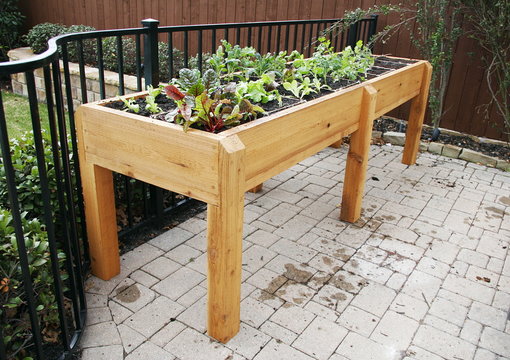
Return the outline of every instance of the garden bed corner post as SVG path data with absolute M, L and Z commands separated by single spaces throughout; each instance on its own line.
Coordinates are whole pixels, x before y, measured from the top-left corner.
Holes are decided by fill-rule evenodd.
M 362 200 L 364 189 L 368 161 L 373 122 L 375 118 L 377 91 L 373 86 L 368 85 L 363 88 L 363 92 L 360 113 L 359 128 L 351 135 L 349 148 L 346 165 L 343 190 L 340 219 L 351 223 L 356 221 L 360 218 Z
M 84 140 L 82 117 L 82 112 L 79 108 L 76 114 L 76 129 L 78 144 L 78 152 L 81 174 L 85 211 L 86 222 L 92 273 L 96 276 L 104 280 L 108 280 L 120 273 L 120 262 L 115 205 L 112 171 L 87 161 Z
M 423 123 L 426 111 L 432 72 L 432 67 L 429 62 L 424 62 L 420 92 L 417 96 L 413 98 L 411 102 L 410 111 L 406 133 L 406 139 L 403 152 L 402 163 L 408 165 L 412 165 L 416 163 L 417 156 L 419 149 Z
M 245 181 L 245 146 L 236 135 L 219 140 L 219 149 L 218 164 L 219 172 L 218 205 L 208 204 L 207 211 L 208 235 L 208 334 L 221 342 L 225 343 L 238 333 L 240 325 L 240 308 L 242 252 L 243 225 Z

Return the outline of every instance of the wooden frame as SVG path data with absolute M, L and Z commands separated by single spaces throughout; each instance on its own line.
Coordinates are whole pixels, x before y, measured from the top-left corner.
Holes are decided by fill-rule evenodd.
M 255 190 L 266 180 L 352 133 L 347 159 L 340 219 L 354 223 L 360 215 L 373 120 L 407 101 L 412 101 L 402 163 L 410 165 L 415 163 L 427 100 L 431 71 L 430 65 L 423 60 L 410 65 L 357 85 L 296 106 L 218 134 L 212 134 L 192 129 L 185 133 L 179 126 L 108 108 L 100 105 L 106 101 L 84 105 L 79 108 L 76 116 L 80 163 L 93 274 L 106 280 L 118 274 L 120 270 L 111 170 L 200 200 L 207 203 L 208 239 L 208 334 L 222 342 L 226 342 L 238 332 L 240 323 L 240 300 L 244 191 Z

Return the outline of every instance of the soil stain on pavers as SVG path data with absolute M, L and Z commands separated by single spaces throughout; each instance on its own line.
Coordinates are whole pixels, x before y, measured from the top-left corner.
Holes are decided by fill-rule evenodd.
M 292 264 L 285 264 L 284 266 L 286 270 L 287 271 L 283 274 L 287 279 L 292 280 L 298 283 L 305 283 L 309 280 L 310 280 L 313 275 L 311 272 L 305 270 L 301 270 L 297 268 Z
M 495 207 L 486 207 L 485 209 L 493 214 L 495 218 L 502 218 L 504 216 L 505 212 L 502 210 Z
M 134 302 L 139 299 L 141 294 L 140 291 L 136 285 L 137 284 L 132 284 L 134 285 L 126 285 L 119 288 L 116 293 L 115 298 L 124 303 L 130 303 Z
M 503 196 L 499 198 L 498 201 L 504 205 L 509 206 L 510 206 L 510 197 Z

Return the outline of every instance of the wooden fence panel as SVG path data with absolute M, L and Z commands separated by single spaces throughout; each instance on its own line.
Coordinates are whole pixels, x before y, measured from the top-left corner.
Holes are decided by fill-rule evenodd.
M 334 18 L 342 17 L 345 11 L 358 7 L 367 8 L 371 6 L 392 3 L 397 4 L 399 0 L 257 0 L 153 0 L 149 2 L 142 0 L 50 0 L 42 1 L 20 0 L 20 8 L 26 16 L 26 29 L 42 22 L 62 23 L 66 25 L 83 24 L 100 29 L 139 27 L 141 19 L 151 17 L 159 20 L 162 26 L 189 24 L 283 20 L 301 19 Z M 483 52 L 473 40 L 463 37 L 458 41 L 445 106 L 445 115 L 440 126 L 477 135 L 500 139 L 504 137 L 502 130 L 503 123 L 494 106 L 487 110 L 495 126 L 488 124 L 483 115 L 482 108 L 489 100 L 489 93 L 482 63 L 479 58 Z M 415 58 L 419 56 L 412 44 L 407 29 L 403 29 L 384 44 L 378 44 L 375 48 L 375 53 Z M 399 21 L 398 13 L 379 17 L 378 29 Z M 405 105 L 391 114 L 403 118 L 408 113 Z M 196 49 L 196 34 L 190 34 L 190 50 Z M 273 28 L 270 42 L 276 41 L 277 28 Z M 182 44 L 182 36 L 175 36 L 174 40 L 176 45 Z M 247 32 L 241 32 L 242 44 L 247 42 Z M 294 40 L 294 29 L 290 30 L 290 45 Z M 302 28 L 298 27 L 298 40 L 302 37 Z M 235 33 L 231 31 L 229 35 L 232 40 Z M 224 35 L 218 33 L 218 40 Z M 267 37 L 267 29 L 262 33 Z M 307 28 L 306 39 L 310 35 Z M 266 49 L 264 40 L 262 49 Z M 257 34 L 254 30 L 253 38 Z

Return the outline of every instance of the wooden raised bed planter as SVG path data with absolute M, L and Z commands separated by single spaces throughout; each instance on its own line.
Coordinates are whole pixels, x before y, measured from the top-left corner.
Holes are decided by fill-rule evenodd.
M 112 175 L 114 171 L 202 201 L 207 202 L 208 242 L 208 334 L 222 342 L 226 342 L 238 332 L 240 323 L 240 302 L 244 193 L 347 135 L 352 134 L 347 158 L 340 219 L 350 222 L 356 221 L 360 214 L 373 120 L 407 101 L 412 99 L 402 163 L 410 165 L 415 163 L 426 105 L 431 69 L 427 61 L 418 62 L 365 82 L 220 133 L 213 134 L 191 129 L 186 134 L 180 126 L 108 108 L 101 105 L 109 100 L 83 105 L 77 111 L 77 134 L 93 275 L 106 280 L 120 273 L 120 268 Z

